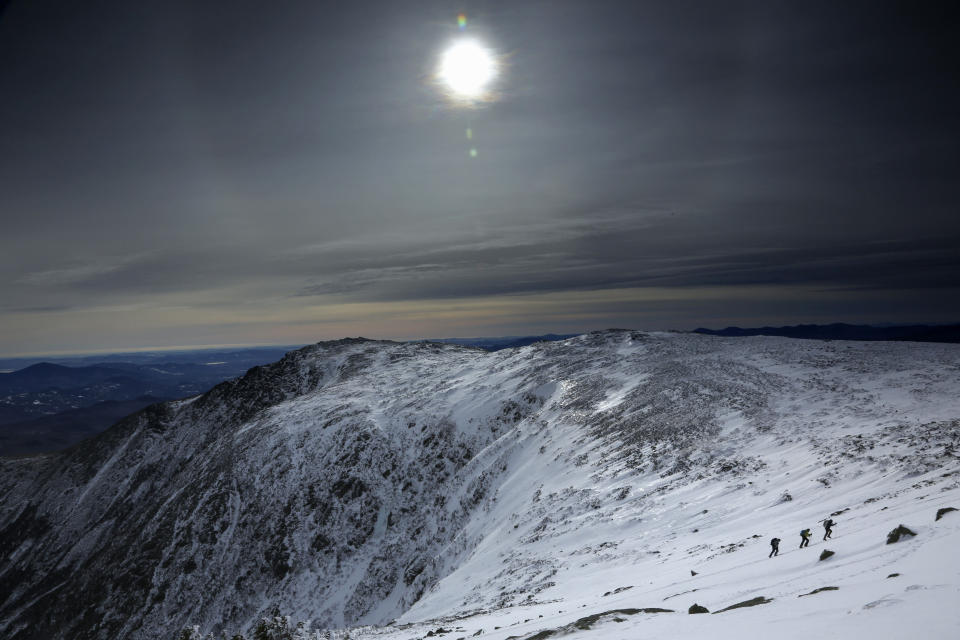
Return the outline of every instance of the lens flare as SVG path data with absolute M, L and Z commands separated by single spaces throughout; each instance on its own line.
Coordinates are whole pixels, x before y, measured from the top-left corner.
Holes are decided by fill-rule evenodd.
M 442 55 L 437 75 L 449 88 L 455 97 L 470 99 L 476 99 L 483 95 L 488 85 L 496 75 L 496 61 L 490 51 L 474 40 L 463 40 L 455 43 L 446 50 Z
M 466 29 L 467 22 L 467 18 L 464 13 L 460 13 L 457 18 L 458 27 L 462 30 Z

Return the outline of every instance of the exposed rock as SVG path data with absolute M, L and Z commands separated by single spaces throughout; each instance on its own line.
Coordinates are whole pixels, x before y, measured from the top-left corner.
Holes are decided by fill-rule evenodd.
M 691 614 L 703 614 L 710 613 L 708 609 L 695 603 L 689 608 L 688 613 Z
M 900 573 L 892 573 L 887 576 L 888 580 L 890 578 L 900 577 Z
M 935 521 L 939 521 L 945 514 L 950 512 L 957 511 L 957 509 L 952 507 L 939 508 L 936 514 Z
M 647 607 L 649 608 L 643 608 L 639 609 L 639 613 L 673 613 L 675 610 L 653 607 Z
M 589 630 L 599 621 L 603 618 L 607 618 L 615 622 L 622 622 L 627 621 L 621 615 L 628 616 L 640 613 L 673 613 L 674 610 L 658 608 L 627 608 L 607 611 L 583 617 L 569 624 L 557 628 L 541 630 L 523 640 L 542 640 L 555 635 L 564 635 L 578 631 Z M 517 638 L 520 636 L 511 636 L 506 639 Z
M 798 595 L 798 597 L 803 597 L 816 594 L 825 591 L 834 591 L 840 588 L 836 586 L 827 586 L 825 587 L 817 588 L 810 592 L 805 594 Z
M 583 617 L 575 621 L 572 626 L 581 630 L 588 630 L 595 623 L 603 617 L 619 615 L 634 615 L 641 613 L 672 612 L 672 610 L 653 608 L 644 609 L 632 608 L 611 610 Z
M 820 555 L 819 558 L 820 562 L 821 561 L 825 560 L 830 557 L 836 554 L 832 551 L 827 549 L 824 549 Z
M 914 536 L 917 534 L 902 524 L 887 534 L 887 544 L 890 544 L 898 542 L 902 536 Z
M 746 601 L 740 602 L 715 612 L 715 614 L 724 612 L 740 608 L 751 607 L 772 602 L 773 598 L 766 598 L 762 596 L 757 597 Z

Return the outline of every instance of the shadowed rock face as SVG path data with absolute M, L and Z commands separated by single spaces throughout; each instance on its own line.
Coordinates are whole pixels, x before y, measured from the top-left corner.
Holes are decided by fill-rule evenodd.
M 128 418 L 108 432 L 59 455 L 3 463 L 4 517 L 0 532 L 4 561 L 0 573 L 0 593 L 9 594 L 0 611 L 7 638 L 154 637 L 166 619 L 215 617 L 239 624 L 258 613 L 263 593 L 292 598 L 303 592 L 327 605 L 329 623 L 352 622 L 395 591 L 394 615 L 411 603 L 435 576 L 431 564 L 439 546 L 450 542 L 459 520 L 482 500 L 493 473 L 460 474 L 475 452 L 491 443 L 501 422 L 494 415 L 471 434 L 459 432 L 443 413 L 417 411 L 412 393 L 397 396 L 386 425 L 374 418 L 364 398 L 352 381 L 391 360 L 412 357 L 434 366 L 462 364 L 477 355 L 456 347 L 342 341 L 297 351 L 274 365 L 254 368 L 243 378 L 225 383 L 192 402 L 158 405 Z M 329 584 L 352 587 L 331 603 Z M 464 489 L 455 506 L 445 508 L 453 486 Z M 518 404 L 515 409 L 522 416 L 528 407 Z
M 704 337 L 613 331 L 493 353 L 447 345 L 346 340 L 313 345 L 220 385 L 196 399 L 151 406 L 91 440 L 58 454 L 0 462 L 0 636 L 11 640 L 165 638 L 188 623 L 216 632 L 242 630 L 275 605 L 323 627 L 387 622 L 407 610 L 439 580 L 461 566 L 487 533 L 464 525 L 486 519 L 513 469 L 543 455 L 558 469 L 577 469 L 605 488 L 575 487 L 541 495 L 534 478 L 508 530 L 516 536 L 503 569 L 462 596 L 455 607 L 491 607 L 527 601 L 559 579 L 553 556 L 522 555 L 537 542 L 609 517 L 614 509 L 640 509 L 650 499 L 631 493 L 629 474 L 649 473 L 663 478 L 662 491 L 698 480 L 740 480 L 767 463 L 745 456 L 736 447 L 753 433 L 767 433 L 778 424 L 767 398 L 789 384 L 819 384 L 817 376 L 790 383 L 780 372 L 800 361 L 809 368 L 835 365 L 810 343 L 771 347 L 743 356 L 745 342 Z M 925 429 L 892 426 L 874 437 L 877 443 L 895 440 L 912 453 L 897 458 L 905 465 L 934 464 L 928 453 L 957 431 L 933 424 Z M 811 440 L 825 467 L 841 463 L 874 440 Z M 724 418 L 736 414 L 739 427 L 724 437 Z M 787 422 L 777 437 L 803 437 Z M 899 363 L 900 353 L 882 357 Z

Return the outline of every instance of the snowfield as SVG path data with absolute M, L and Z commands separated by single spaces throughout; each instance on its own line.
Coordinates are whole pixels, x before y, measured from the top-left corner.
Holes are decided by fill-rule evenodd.
M 690 334 L 608 331 L 493 353 L 449 345 L 348 340 L 310 346 L 189 401 L 153 406 L 75 448 L 53 455 L 0 460 L 0 636 L 13 639 L 174 638 L 188 625 L 203 633 L 246 633 L 274 608 L 306 624 L 299 637 L 391 639 L 694 638 L 958 638 L 960 627 L 960 511 L 936 512 L 960 504 L 960 345 L 805 341 L 771 337 L 722 338 Z M 917 534 L 887 545 L 887 534 L 901 523 Z M 836 520 L 833 539 L 823 542 L 822 519 Z M 814 530 L 810 547 L 798 549 L 802 528 Z M 767 558 L 773 536 L 782 538 L 779 557 Z M 695 602 L 712 613 L 688 615 Z

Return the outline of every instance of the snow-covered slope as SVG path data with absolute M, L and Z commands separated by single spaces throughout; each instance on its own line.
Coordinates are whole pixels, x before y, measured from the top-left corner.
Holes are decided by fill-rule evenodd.
M 781 637 L 890 637 L 905 625 L 923 623 L 924 638 L 953 638 L 960 629 L 955 603 L 960 592 L 960 511 L 933 521 L 939 507 L 960 506 L 960 346 L 897 343 L 825 343 L 774 338 L 729 339 L 691 335 L 612 331 L 490 354 L 448 345 L 342 341 L 307 347 L 192 401 L 156 406 L 62 455 L 0 460 L 0 636 L 14 638 L 171 638 L 187 623 L 206 631 L 242 631 L 273 607 L 321 627 L 355 626 L 350 637 L 421 638 L 427 635 L 500 639 L 569 634 L 587 637 L 722 637 L 728 633 Z M 685 613 L 695 601 L 712 611 L 761 596 L 772 602 L 708 617 Z M 886 533 L 902 522 L 917 536 L 886 546 Z M 833 513 L 838 525 L 825 545 L 818 522 Z M 796 549 L 804 526 L 816 532 L 810 549 Z M 772 536 L 783 538 L 780 557 L 767 559 Z M 679 613 L 645 613 L 648 608 L 674 609 Z M 818 562 L 824 547 L 836 555 Z M 839 588 L 796 597 L 825 586 Z

